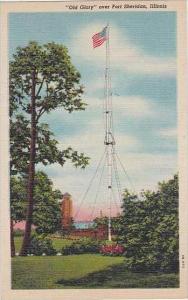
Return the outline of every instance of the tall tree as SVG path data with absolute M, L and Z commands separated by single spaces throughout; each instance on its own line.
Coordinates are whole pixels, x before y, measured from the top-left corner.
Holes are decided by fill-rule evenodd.
M 26 255 L 30 240 L 33 211 L 33 199 L 34 187 L 35 167 L 36 161 L 38 128 L 40 119 L 44 113 L 49 113 L 55 109 L 62 107 L 70 113 L 76 110 L 85 110 L 85 105 L 81 98 L 83 91 L 83 87 L 79 85 L 80 75 L 72 64 L 67 48 L 62 45 L 51 43 L 41 46 L 34 42 L 30 42 L 27 47 L 21 48 L 19 47 L 10 64 L 10 93 L 11 111 L 17 109 L 23 113 L 29 121 L 30 133 L 29 139 L 28 178 L 27 197 L 28 203 L 27 207 L 25 231 L 20 255 Z M 69 148 L 63 156 L 70 156 L 74 164 L 84 167 L 88 163 L 88 159 L 82 155 L 78 160 L 78 153 Z M 58 155 L 58 163 L 60 159 L 60 155 Z M 62 156 L 62 164 L 65 162 Z M 27 115 L 31 116 L 29 120 Z M 51 146 L 57 146 L 52 143 Z

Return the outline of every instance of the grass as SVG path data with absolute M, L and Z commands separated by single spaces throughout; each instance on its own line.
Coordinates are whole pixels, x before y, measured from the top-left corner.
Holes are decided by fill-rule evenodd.
M 58 251 L 60 251 L 64 246 L 71 245 L 73 241 L 71 240 L 66 239 L 58 238 L 53 237 L 52 240 L 53 240 L 53 244 L 54 248 Z M 15 242 L 15 245 L 16 253 L 19 253 L 20 250 L 23 237 L 19 236 L 20 237 L 16 237 L 14 238 Z
M 62 256 L 28 257 L 16 257 L 12 259 L 12 289 L 42 289 L 85 288 L 168 288 L 173 288 L 178 287 L 178 274 L 135 273 L 133 273 L 126 270 L 123 257 L 105 257 L 98 254 L 85 254 L 81 255 Z
M 61 280 L 75 280 L 89 275 L 90 273 L 102 271 L 103 270 L 110 266 L 115 265 L 122 263 L 123 258 L 119 257 L 104 257 L 100 255 L 94 255 L 86 254 L 84 255 L 80 255 L 64 256 L 60 257 L 56 256 L 36 257 L 17 257 L 13 258 L 12 263 L 12 288 L 17 289 L 32 289 L 61 288 L 66 285 L 60 283 Z
M 14 257 L 12 260 L 12 289 L 50 289 L 73 288 L 174 288 L 179 286 L 178 278 L 177 274 L 133 273 L 126 270 L 123 257 L 112 257 L 102 256 L 99 254 L 81 254 L 83 255 L 60 256 L 30 257 Z M 69 245 L 74 241 L 66 239 L 59 239 L 54 237 L 52 238 L 54 248 L 59 252 L 65 245 Z M 15 237 L 15 244 L 16 252 L 19 252 L 22 241 L 22 237 Z

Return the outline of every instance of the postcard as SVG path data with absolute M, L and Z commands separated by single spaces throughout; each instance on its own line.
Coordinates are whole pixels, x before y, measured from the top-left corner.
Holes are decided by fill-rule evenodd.
M 188 203 L 187 166 L 188 135 L 187 128 L 188 120 L 186 50 L 186 0 L 157 1 L 143 0 L 97 1 L 1 2 L 1 124 L 1 236 L 2 300 L 69 299 L 94 299 L 187 298 Z

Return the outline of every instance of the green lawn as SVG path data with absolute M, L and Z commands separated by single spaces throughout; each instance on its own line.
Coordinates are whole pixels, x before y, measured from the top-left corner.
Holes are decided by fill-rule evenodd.
M 157 288 L 178 287 L 178 275 L 174 274 L 156 274 L 132 273 L 127 271 L 124 265 L 124 257 L 105 257 L 98 254 L 84 254 L 82 255 L 59 256 L 31 257 L 14 257 L 12 260 L 12 289 L 44 289 L 79 288 Z
M 72 244 L 73 241 L 71 240 L 60 238 L 54 238 L 53 236 L 52 241 L 53 239 L 53 245 L 56 250 L 59 251 L 65 246 Z M 15 237 L 15 245 L 16 253 L 18 253 L 20 251 L 22 240 L 24 238 L 20 237 Z

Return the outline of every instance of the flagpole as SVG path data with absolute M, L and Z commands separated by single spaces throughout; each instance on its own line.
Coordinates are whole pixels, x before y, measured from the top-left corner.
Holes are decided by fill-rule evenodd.
M 110 241 L 112 240 L 111 227 L 111 212 L 112 192 L 112 146 L 113 148 L 112 131 L 111 124 L 112 110 L 110 98 L 110 77 L 109 70 L 110 66 L 109 55 L 109 24 L 107 24 L 107 30 L 106 51 L 106 64 L 105 73 L 106 97 L 105 102 L 106 100 L 105 108 L 105 112 L 106 118 L 105 116 L 106 123 L 105 121 L 106 126 L 105 131 L 105 144 L 107 147 L 107 159 L 108 179 L 108 204 L 109 208 L 108 225 L 108 240 Z
M 111 225 L 111 216 L 112 194 L 112 166 L 114 149 L 115 141 L 113 136 L 112 113 L 112 99 L 110 73 L 110 48 L 109 41 L 110 43 L 109 36 L 110 36 L 109 32 L 110 28 L 108 23 L 107 26 L 100 32 L 99 32 L 92 36 L 93 42 L 93 47 L 95 48 L 101 46 L 105 41 L 106 47 L 105 72 L 105 103 L 104 107 L 105 119 L 105 136 L 104 143 L 107 151 L 106 152 L 107 172 L 108 172 L 107 176 L 108 184 L 107 182 L 108 194 L 108 207 L 109 211 L 108 220 L 108 240 L 110 241 L 112 240 Z

